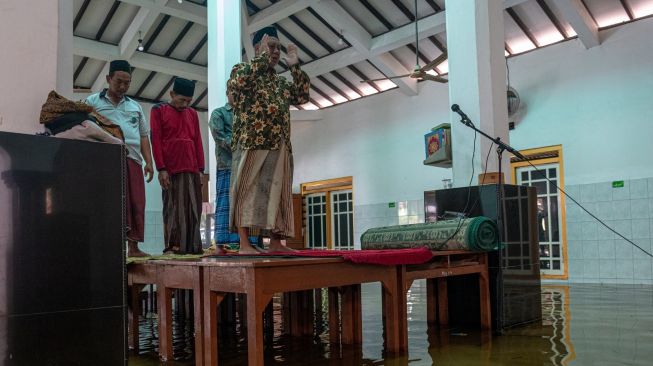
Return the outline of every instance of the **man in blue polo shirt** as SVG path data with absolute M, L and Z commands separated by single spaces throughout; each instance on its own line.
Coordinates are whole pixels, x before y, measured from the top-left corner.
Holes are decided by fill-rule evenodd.
M 140 104 L 125 95 L 129 88 L 131 80 L 131 66 L 127 61 L 121 60 L 110 61 L 109 73 L 106 77 L 109 87 L 101 92 L 91 95 L 86 99 L 86 103 L 94 107 L 96 111 L 116 124 L 120 126 L 125 138 L 125 143 L 128 152 L 126 166 L 127 177 L 126 212 L 128 251 L 128 256 L 136 257 L 149 255 L 138 248 L 138 243 L 144 241 L 145 188 L 143 179 L 147 176 L 147 183 L 153 179 L 153 170 L 149 134 L 149 127 Z M 146 164 L 142 168 L 143 159 Z

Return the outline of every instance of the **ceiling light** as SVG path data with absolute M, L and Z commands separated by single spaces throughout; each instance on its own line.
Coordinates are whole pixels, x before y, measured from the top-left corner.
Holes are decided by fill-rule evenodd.
M 339 38 L 337 44 L 341 46 L 344 45 L 345 41 L 344 43 L 343 31 L 341 29 L 340 32 Z
M 138 51 L 142 52 L 144 51 L 144 47 L 142 38 L 141 31 L 139 31 L 138 47 L 137 48 Z
M 179 4 L 183 3 L 183 0 L 177 0 Z

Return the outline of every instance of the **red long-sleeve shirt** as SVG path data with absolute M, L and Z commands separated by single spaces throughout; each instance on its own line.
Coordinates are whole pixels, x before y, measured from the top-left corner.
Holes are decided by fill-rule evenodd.
M 202 172 L 205 167 L 202 143 L 197 112 L 192 107 L 179 111 L 167 103 L 161 103 L 152 107 L 150 118 L 151 130 L 151 143 L 157 171 L 165 170 L 170 174 L 186 172 Z

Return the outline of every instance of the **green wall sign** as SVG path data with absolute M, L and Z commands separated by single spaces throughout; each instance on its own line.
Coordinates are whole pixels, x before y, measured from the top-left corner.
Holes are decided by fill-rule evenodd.
M 612 183 L 612 187 L 615 188 L 623 188 L 624 186 L 624 181 L 613 181 Z
M 390 208 L 394 208 L 396 207 L 396 203 L 394 202 L 390 202 L 389 204 L 388 202 L 388 207 Z

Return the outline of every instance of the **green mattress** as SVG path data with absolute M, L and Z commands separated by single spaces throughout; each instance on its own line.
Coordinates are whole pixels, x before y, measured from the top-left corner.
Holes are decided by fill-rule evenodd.
M 455 250 L 488 251 L 497 250 L 499 241 L 497 227 L 495 223 L 487 217 L 480 216 L 472 218 L 447 220 L 437 222 L 374 228 L 367 230 L 361 237 L 361 249 L 392 249 L 426 247 L 432 250 Z

